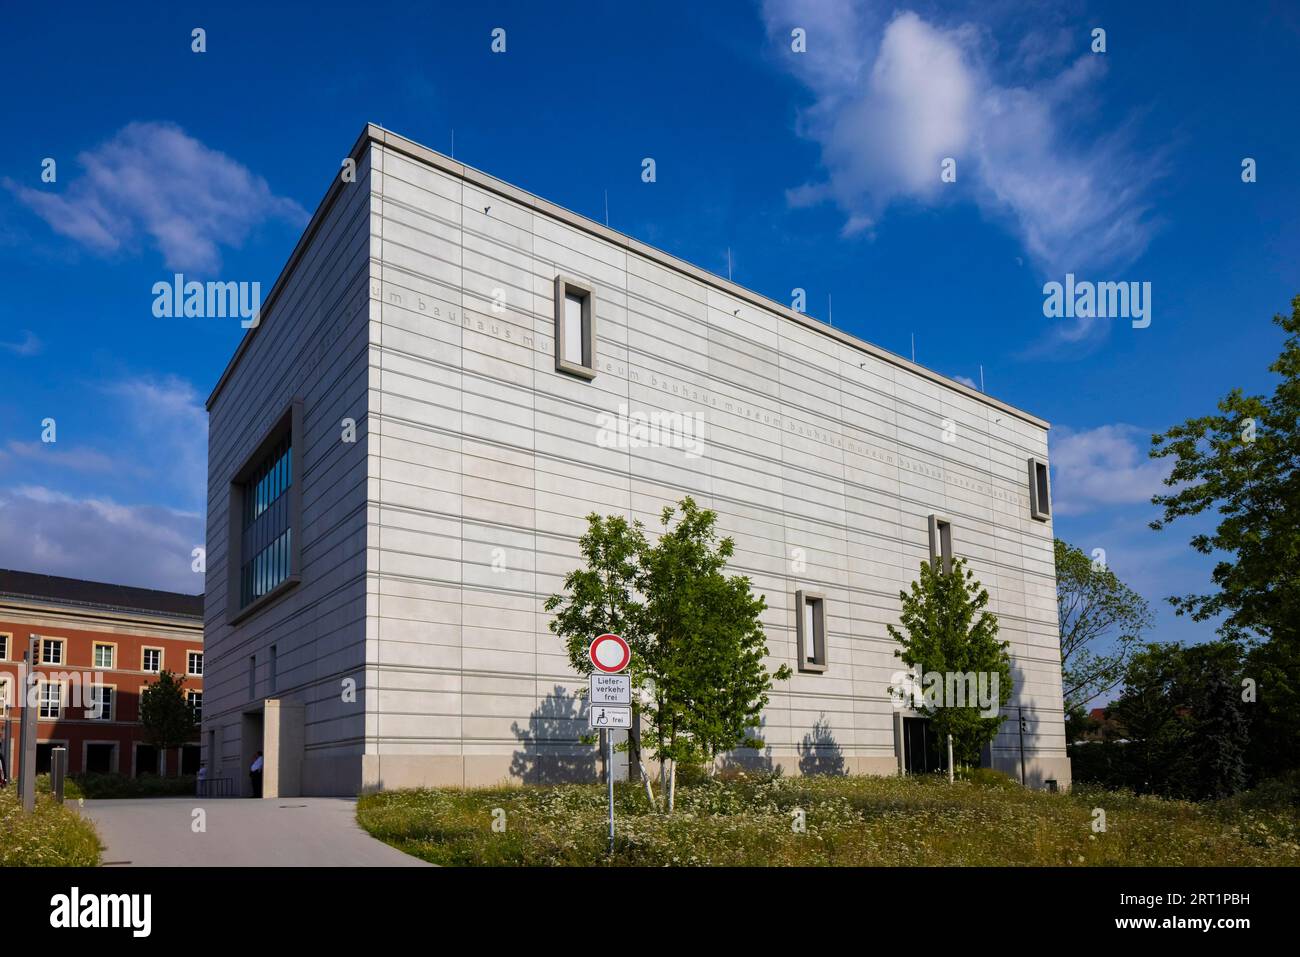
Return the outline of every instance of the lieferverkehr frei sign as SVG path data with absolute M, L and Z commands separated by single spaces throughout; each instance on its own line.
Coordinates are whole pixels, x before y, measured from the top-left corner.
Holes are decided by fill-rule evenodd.
M 599 728 L 629 728 L 631 724 L 630 693 L 630 677 L 626 675 L 598 674 L 591 675 L 589 689 L 589 726 L 594 729 Z
M 591 674 L 589 681 L 589 703 L 596 704 L 630 705 L 630 677 L 623 674 Z

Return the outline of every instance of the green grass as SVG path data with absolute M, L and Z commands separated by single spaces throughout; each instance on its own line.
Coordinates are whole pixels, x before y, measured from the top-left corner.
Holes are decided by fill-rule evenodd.
M 100 861 L 101 845 L 93 826 L 71 807 L 57 804 L 48 793 L 38 793 L 35 811 L 30 816 L 21 810 L 16 787 L 11 783 L 7 788 L 0 788 L 0 866 L 8 867 L 57 866 L 97 866 Z
M 66 799 L 111 799 L 186 796 L 195 795 L 196 779 L 193 775 L 165 778 L 154 775 L 142 775 L 134 778 L 118 774 L 90 774 L 71 775 L 66 778 L 64 790 Z M 50 777 L 46 774 L 37 776 L 37 789 L 46 793 L 50 792 Z
M 357 820 L 370 834 L 410 854 L 441 865 L 494 866 L 682 865 L 691 866 L 938 866 L 967 865 L 1105 866 L 1110 865 L 1219 866 L 1300 865 L 1300 811 L 1293 806 L 1248 807 L 1244 802 L 1204 805 L 1081 788 L 1060 795 L 1026 790 L 1001 774 L 980 772 L 950 785 L 943 777 L 743 777 L 679 786 L 676 812 L 670 817 L 651 810 L 642 790 L 629 784 L 616 787 L 617 842 L 613 858 L 607 858 L 606 790 L 600 785 L 405 790 L 364 795 L 358 803 Z M 1093 831 L 1094 808 L 1105 810 L 1106 831 Z M 504 810 L 505 831 L 493 831 L 494 809 Z M 796 808 L 804 811 L 806 831 L 793 829 Z

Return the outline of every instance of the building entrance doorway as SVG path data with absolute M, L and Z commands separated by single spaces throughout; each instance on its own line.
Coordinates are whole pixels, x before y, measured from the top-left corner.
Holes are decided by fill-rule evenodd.
M 926 773 L 947 770 L 946 743 L 938 741 L 938 736 L 931 730 L 929 718 L 903 718 L 904 767 L 907 773 Z
M 239 794 L 246 797 L 260 796 L 254 793 L 254 779 L 250 773 L 253 764 L 259 753 L 264 751 L 264 716 L 261 710 L 254 712 L 243 712 L 241 723 L 241 760 L 237 786 Z M 259 781 L 263 776 L 259 775 Z

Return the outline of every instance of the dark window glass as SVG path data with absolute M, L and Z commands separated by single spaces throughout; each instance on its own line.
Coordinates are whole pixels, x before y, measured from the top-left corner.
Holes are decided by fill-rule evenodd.
M 291 486 L 290 467 L 292 449 L 291 436 L 287 437 L 270 453 L 245 486 L 241 548 L 240 606 L 245 607 L 273 590 L 290 576 L 289 548 L 290 534 L 289 490 Z

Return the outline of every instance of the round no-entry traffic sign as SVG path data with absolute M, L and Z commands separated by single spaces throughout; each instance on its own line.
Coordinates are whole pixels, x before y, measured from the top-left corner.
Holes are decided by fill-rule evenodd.
M 626 641 L 618 635 L 607 633 L 599 636 L 593 640 L 589 648 L 589 657 L 595 668 L 604 673 L 614 674 L 623 671 L 630 661 L 630 649 Z

